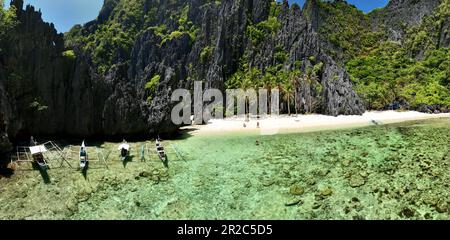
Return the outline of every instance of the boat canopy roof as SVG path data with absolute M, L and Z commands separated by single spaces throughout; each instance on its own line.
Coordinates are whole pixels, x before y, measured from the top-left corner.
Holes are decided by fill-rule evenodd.
M 120 150 L 124 149 L 128 151 L 130 149 L 130 145 L 125 143 L 121 143 L 123 144 L 119 145 L 118 150 Z
M 47 152 L 47 150 L 45 146 L 41 145 L 39 146 L 35 146 L 29 147 L 31 154 L 33 155 L 41 153 Z

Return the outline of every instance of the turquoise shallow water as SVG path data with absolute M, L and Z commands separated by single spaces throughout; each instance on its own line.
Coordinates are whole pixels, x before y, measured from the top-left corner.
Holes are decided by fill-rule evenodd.
M 222 136 L 194 136 L 164 143 L 176 145 L 184 154 L 185 160 L 178 159 L 172 154 L 168 171 L 157 161 L 142 162 L 135 160 L 125 167 L 116 160 L 110 160 L 110 169 L 91 169 L 87 181 L 79 173 L 62 169 L 50 170 L 52 184 L 43 184 L 37 172 L 21 172 L 8 179 L 0 179 L 0 202 L 8 202 L 0 206 L 0 218 L 5 219 L 221 219 L 450 219 L 450 168 L 450 118 L 344 130 L 269 136 L 247 135 L 242 134 Z M 112 149 L 116 145 L 104 142 L 103 149 Z M 36 199 L 47 200 L 43 207 L 36 203 Z

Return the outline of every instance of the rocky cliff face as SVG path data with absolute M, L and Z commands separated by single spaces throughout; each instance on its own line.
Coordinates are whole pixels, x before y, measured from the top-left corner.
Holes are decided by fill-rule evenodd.
M 430 15 L 438 7 L 442 0 L 391 0 L 388 5 L 384 8 L 374 12 L 370 16 L 370 18 L 373 29 L 385 28 L 387 31 L 390 39 L 396 41 L 401 41 L 405 36 L 405 31 L 409 28 L 415 26 L 420 25 L 425 17 Z
M 336 64 L 336 62 L 321 48 L 320 41 L 312 26 L 305 17 L 299 6 L 293 5 L 290 9 L 285 1 L 278 17 L 280 20 L 281 26 L 278 32 L 265 40 L 260 48 L 253 48 L 250 54 L 251 58 L 251 63 L 259 68 L 264 69 L 272 64 L 280 48 L 287 54 L 287 61 L 284 63 L 287 68 L 293 68 L 296 63 L 300 62 L 302 72 L 305 72 L 314 65 L 320 62 L 324 64 L 318 76 L 322 91 L 315 91 L 313 84 L 303 80 L 298 88 L 298 94 L 297 99 L 299 107 L 307 112 L 318 112 L 330 115 L 349 114 L 360 114 L 364 112 L 364 108 L 359 98 L 353 90 L 349 77 L 345 70 Z M 312 98 L 315 104 L 310 103 Z
M 287 60 L 282 63 L 286 68 L 293 68 L 295 61 L 303 62 L 302 71 L 314 64 L 308 59 L 313 58 L 326 64 L 320 74 L 320 81 L 325 90 L 322 94 L 317 94 L 310 91 L 311 86 L 306 85 L 299 87 L 299 94 L 305 99 L 315 98 L 320 103 L 320 107 L 315 109 L 308 109 L 308 104 L 299 97 L 299 106 L 304 109 L 333 115 L 342 114 L 358 114 L 364 111 L 359 99 L 353 91 L 347 74 L 330 57 L 320 50 L 318 40 L 313 30 L 307 22 L 298 6 L 290 8 L 286 1 L 282 6 L 278 16 L 281 26 L 275 34 L 269 36 L 257 46 L 253 46 L 247 35 L 247 29 L 250 23 L 256 24 L 268 18 L 271 1 L 257 0 L 259 1 L 222 1 L 221 5 L 211 4 L 203 4 L 201 8 L 192 8 L 189 14 L 193 20 L 194 24 L 199 23 L 200 27 L 200 32 L 195 43 L 190 47 L 187 39 L 182 38 L 159 49 L 155 46 L 159 39 L 143 46 L 153 46 L 151 51 L 140 49 L 141 44 L 136 44 L 133 51 L 131 67 L 133 71 L 136 66 L 151 73 L 144 74 L 140 73 L 136 74 L 141 81 L 140 88 L 144 85 L 143 80 L 147 79 L 156 72 L 162 75 L 167 75 L 160 71 L 148 71 L 149 70 L 158 68 L 146 66 L 143 62 L 152 64 L 159 63 L 179 63 L 182 59 L 186 61 L 168 68 L 180 73 L 176 82 L 183 87 L 192 88 L 192 80 L 200 80 L 205 82 L 207 86 L 223 89 L 225 81 L 239 68 L 239 64 L 242 57 L 247 57 L 250 64 L 262 70 L 274 64 L 277 48 L 281 46 L 282 50 L 287 53 Z M 167 51 L 167 48 L 174 50 L 181 55 L 175 59 L 154 59 L 158 55 L 170 56 L 174 54 L 144 54 L 150 52 Z M 207 62 L 200 60 L 202 50 L 208 47 L 212 47 L 213 51 Z M 138 61 L 139 64 L 134 64 L 134 57 L 144 55 L 153 59 L 145 61 Z M 152 30 L 138 37 L 138 41 L 142 41 L 142 37 L 152 38 Z M 189 4 L 198 4 L 199 1 L 193 1 Z M 136 48 L 140 50 L 140 54 L 136 54 Z M 185 83 L 179 79 L 189 79 Z M 184 54 L 186 59 L 181 58 Z
M 147 129 L 138 116 L 133 116 L 135 109 L 133 101 L 125 101 L 134 96 L 127 93 L 127 87 L 122 87 L 126 70 L 120 75 L 123 68 L 117 65 L 113 73 L 100 76 L 91 70 L 90 58 L 81 52 L 75 57 L 65 55 L 65 51 L 63 35 L 57 33 L 52 24 L 47 24 L 42 21 L 40 12 L 36 12 L 32 6 L 28 6 L 23 10 L 22 1 L 13 1 L 17 8 L 17 17 L 19 24 L 12 34 L 12 40 L 5 48 L 1 70 L 3 76 L 2 81 L 8 97 L 4 104 L 8 105 L 11 111 L 4 112 L 9 136 L 14 138 L 26 137 L 31 134 L 38 135 L 68 135 L 77 137 L 107 135 L 113 136 L 117 134 L 134 135 Z M 111 104 L 118 107 L 111 108 L 106 104 Z M 115 101 L 119 95 L 121 100 Z
M 7 151 L 10 144 L 7 136 L 12 137 L 18 136 L 25 131 L 34 130 L 38 133 L 59 125 L 55 118 L 65 113 L 56 111 L 64 96 L 59 94 L 65 83 L 63 67 L 65 63 L 61 55 L 63 47 L 63 36 L 57 34 L 52 25 L 44 23 L 41 19 L 41 13 L 35 11 L 32 7 L 22 10 L 22 1 L 17 1 L 12 3 L 20 9 L 17 13 L 17 19 L 21 24 L 8 34 L 8 41 L 4 41 L 0 58 L 0 97 L 1 143 L 0 152 Z M 54 111 L 43 111 L 38 114 L 38 108 L 44 110 L 43 102 L 50 104 Z
M 155 14 L 153 18 L 147 17 L 140 21 L 139 29 L 144 29 L 137 33 L 130 49 L 129 57 L 121 60 L 117 57 L 115 61 L 128 71 L 120 77 L 127 80 L 127 86 L 135 90 L 140 111 L 144 117 L 150 134 L 175 128 L 169 120 L 171 106 L 170 99 L 171 91 L 177 88 L 193 89 L 193 81 L 203 81 L 206 87 L 224 88 L 224 83 L 239 67 L 240 61 L 245 54 L 249 55 L 251 64 L 262 70 L 273 64 L 276 46 L 281 45 L 288 54 L 288 60 L 282 64 L 287 68 L 292 67 L 297 60 L 303 61 L 303 70 L 313 64 L 308 60 L 311 56 L 325 64 L 324 70 L 320 74 L 320 82 L 326 90 L 319 95 L 308 90 L 310 86 L 303 86 L 299 92 L 306 99 L 316 98 L 322 107 L 310 110 L 333 115 L 342 114 L 358 114 L 364 111 L 359 99 L 353 91 L 352 86 L 345 71 L 336 65 L 332 59 L 321 51 L 315 34 L 297 6 L 290 9 L 286 1 L 282 6 L 282 10 L 277 17 L 282 26 L 273 38 L 268 38 L 256 48 L 252 46 L 247 35 L 247 29 L 250 24 L 255 24 L 268 19 L 272 1 L 266 0 L 258 0 L 209 2 L 199 0 L 164 2 L 159 4 L 155 1 L 148 0 L 135 3 L 144 5 L 144 10 L 141 14 L 145 16 L 149 13 Z M 117 9 L 120 5 L 120 1 L 106 1 L 98 19 L 84 27 L 88 36 L 106 23 L 116 21 Z M 144 86 L 152 77 L 157 75 L 162 77 L 150 102 L 146 101 L 148 93 Z M 196 29 L 195 39 L 186 31 L 187 27 L 182 26 L 185 31 L 180 30 L 180 18 L 172 15 L 185 15 L 185 22 L 191 22 L 191 27 Z M 202 56 L 205 49 L 212 49 L 206 57 Z M 118 20 L 118 24 L 123 26 L 127 22 Z M 177 31 L 181 36 L 169 37 Z M 162 33 L 157 29 L 165 27 Z M 118 72 L 114 68 L 110 72 Z M 305 103 L 303 108 L 308 108 Z
M 320 44 L 323 50 L 333 57 L 333 59 L 339 63 L 345 62 L 349 60 L 360 51 L 366 45 L 371 45 L 370 39 L 367 38 L 371 30 L 371 26 L 370 22 L 365 14 L 354 6 L 349 4 L 343 0 L 330 1 L 316 0 L 306 0 L 304 8 L 304 12 L 306 17 L 311 24 L 315 32 L 317 32 Z
M 428 26 L 428 29 L 421 29 L 429 35 L 433 35 L 434 44 L 439 46 L 436 48 L 448 46 L 449 38 L 449 24 L 448 17 L 443 17 L 446 13 L 441 6 L 449 5 L 447 0 L 391 0 L 386 7 L 375 10 L 367 14 L 365 14 L 354 6 L 343 0 L 324 1 L 322 0 L 307 0 L 304 7 L 304 11 L 307 18 L 314 30 L 318 33 L 321 47 L 339 63 L 346 62 L 358 55 L 366 48 L 372 47 L 381 41 L 389 40 L 403 44 L 406 40 L 418 36 L 417 32 L 409 33 L 414 28 L 420 28 L 428 20 L 430 24 L 442 22 L 442 25 L 434 27 Z M 439 10 L 443 12 L 434 18 L 432 16 L 437 15 Z M 417 55 L 423 58 L 423 52 Z
M 448 82 L 448 59 L 447 61 L 450 28 L 449 27 L 450 5 L 448 0 L 391 0 L 385 8 L 376 9 L 370 13 L 366 14 L 344 0 L 325 1 L 321 0 L 307 0 L 304 9 L 304 13 L 313 28 L 317 32 L 321 49 L 329 55 L 341 66 L 345 67 L 350 74 L 356 90 L 368 108 L 380 110 L 399 108 L 429 112 L 446 112 L 450 103 L 450 86 Z
M 76 36 L 64 36 L 56 32 L 52 24 L 44 23 L 41 18 L 41 14 L 29 5 L 23 10 L 23 0 L 13 0 L 17 8 L 17 17 L 20 23 L 11 34 L 13 40 L 4 46 L 5 51 L 0 58 L 0 106 L 0 151 L 8 151 L 10 146 L 8 139 L 27 138 L 31 135 L 71 136 L 78 137 L 111 136 L 136 136 L 172 132 L 178 128 L 170 122 L 171 103 L 170 98 L 172 90 L 180 87 L 192 89 L 194 80 L 204 81 L 206 87 L 224 88 L 225 81 L 239 68 L 240 61 L 244 56 L 249 56 L 249 62 L 261 70 L 274 64 L 273 60 L 280 47 L 288 56 L 282 64 L 287 70 L 300 60 L 302 71 L 319 62 L 324 64 L 318 75 L 318 81 L 324 91 L 314 91 L 308 82 L 299 86 L 299 105 L 308 110 L 332 115 L 343 114 L 361 114 L 364 109 L 345 71 L 335 63 L 331 57 L 321 50 L 317 36 L 298 6 L 290 7 L 285 0 L 276 16 L 281 25 L 273 36 L 268 37 L 255 47 L 247 35 L 247 26 L 267 20 L 272 1 L 268 0 L 221 1 L 191 0 L 166 1 L 136 0 L 127 5 L 121 0 L 107 0 L 97 19 L 83 26 L 75 26 Z M 117 36 L 106 36 L 91 40 L 112 29 L 121 29 L 128 34 Z M 146 89 L 145 85 L 155 76 L 161 77 L 152 90 Z M 313 110 L 305 99 L 314 99 L 317 103 Z M 127 43 L 122 45 L 113 41 L 116 37 Z

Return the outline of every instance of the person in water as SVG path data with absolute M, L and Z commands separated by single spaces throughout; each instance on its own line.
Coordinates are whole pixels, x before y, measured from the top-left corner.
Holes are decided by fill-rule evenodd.
M 30 146 L 36 146 L 37 144 L 37 142 L 35 141 L 33 136 L 31 136 L 30 142 Z
M 142 145 L 141 150 L 141 161 L 144 162 L 145 162 L 145 145 Z

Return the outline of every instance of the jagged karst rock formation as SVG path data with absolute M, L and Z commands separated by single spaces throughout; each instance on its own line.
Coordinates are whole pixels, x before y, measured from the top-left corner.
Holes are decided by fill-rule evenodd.
M 314 29 L 319 35 L 321 47 L 339 63 L 348 61 L 363 48 L 376 44 L 372 39 L 368 40 L 371 34 L 378 40 L 386 40 L 399 42 L 403 43 L 408 37 L 408 30 L 423 24 L 424 19 L 430 16 L 434 13 L 439 10 L 439 6 L 448 0 L 391 0 L 386 7 L 373 10 L 372 12 L 365 14 L 354 6 L 343 0 L 326 1 L 320 0 L 306 0 L 304 8 L 305 14 Z M 442 24 L 435 29 L 426 29 L 435 32 L 437 36 L 434 40 L 437 48 L 449 46 L 449 23 L 448 19 L 440 22 Z M 432 19 L 429 21 L 438 23 L 439 19 Z M 348 41 L 352 45 L 344 45 Z
M 293 69 L 298 62 L 303 73 L 318 63 L 324 64 L 317 75 L 321 91 L 315 91 L 311 83 L 304 82 L 298 86 L 297 104 L 299 109 L 332 115 L 345 114 L 362 114 L 365 109 L 362 101 L 353 89 L 353 85 L 339 58 L 328 51 L 334 46 L 324 44 L 324 39 L 316 33 L 323 18 L 316 0 L 308 0 L 304 12 L 296 5 L 289 6 L 287 0 L 279 4 L 274 15 L 272 0 L 225 0 L 221 1 L 191 0 L 164 1 L 156 0 L 105 0 L 97 19 L 82 26 L 78 25 L 65 35 L 58 34 L 52 25 L 42 21 L 40 13 L 30 6 L 23 9 L 23 0 L 13 0 L 12 4 L 17 7 L 18 26 L 12 31 L 0 57 L 0 151 L 6 152 L 11 148 L 8 139 L 28 138 L 31 134 L 41 136 L 102 137 L 132 137 L 174 132 L 177 128 L 170 120 L 172 90 L 179 88 L 193 89 L 193 81 L 202 81 L 206 87 L 225 89 L 225 83 L 241 66 L 242 59 L 246 59 L 249 65 L 263 71 L 268 67 L 278 64 L 285 69 Z M 399 9 L 406 14 L 410 1 L 392 1 L 388 7 L 372 15 L 371 24 L 390 24 L 397 21 L 395 9 Z M 265 36 L 258 44 L 254 43 L 248 33 L 249 27 L 268 20 L 271 16 L 276 18 L 278 26 L 272 34 Z M 425 9 L 414 7 L 419 13 L 405 19 L 414 24 L 436 7 L 437 0 L 432 0 Z M 277 63 L 277 55 L 282 51 L 287 57 Z M 449 41 L 444 35 L 442 42 Z
M 314 30 L 308 22 L 299 6 L 294 5 L 290 8 L 285 0 L 279 17 L 281 24 L 280 30 L 270 38 L 270 37 L 265 40 L 260 48 L 254 48 L 250 55 L 252 63 L 262 69 L 271 65 L 277 54 L 277 48 L 281 47 L 287 54 L 287 60 L 284 64 L 289 68 L 293 68 L 296 63 L 300 61 L 302 72 L 306 72 L 308 68 L 319 62 L 324 64 L 318 75 L 320 84 L 324 90 L 320 92 L 314 92 L 310 83 L 302 82 L 298 88 L 297 96 L 298 106 L 308 112 L 312 112 L 317 111 L 328 115 L 351 114 L 361 114 L 365 111 L 362 103 L 354 91 L 348 75 L 326 52 L 321 49 L 320 43 Z M 314 99 L 318 102 L 316 108 L 311 108 L 307 102 L 310 98 Z
M 57 33 L 52 24 L 43 23 L 40 13 L 30 6 L 23 10 L 23 1 L 16 0 L 11 3 L 16 6 L 19 24 L 11 35 L 14 40 L 6 47 L 7 51 L 2 58 L 2 80 L 5 110 L 2 114 L 9 136 L 13 138 L 26 137 L 31 134 L 40 135 L 67 135 L 79 137 L 98 136 L 144 135 L 150 133 L 170 132 L 177 128 L 170 123 L 170 95 L 172 90 L 181 87 L 190 89 L 194 80 L 205 81 L 208 86 L 223 89 L 225 80 L 237 70 L 240 59 L 250 44 L 246 32 L 248 23 L 257 23 L 267 19 L 271 1 L 266 0 L 226 1 L 219 3 L 196 0 L 168 2 L 149 1 L 137 1 L 144 15 L 149 11 L 156 15 L 149 22 L 139 23 L 119 19 L 120 27 L 128 28 L 136 24 L 137 32 L 129 49 L 117 48 L 111 58 L 111 65 L 104 71 L 99 71 L 95 56 L 79 42 L 68 39 L 75 56 L 69 57 L 64 55 L 65 48 L 63 35 Z M 292 65 L 295 60 L 306 59 L 313 56 L 326 64 L 320 80 L 325 88 L 322 108 L 317 110 L 329 114 L 358 114 L 363 112 L 344 70 L 334 64 L 332 59 L 320 51 L 316 37 L 298 7 L 290 8 L 285 2 L 279 17 L 282 25 L 276 38 L 267 40 L 262 44 L 261 51 L 254 49 L 252 62 L 260 68 L 271 65 L 266 59 L 273 58 L 273 50 L 277 44 L 282 44 L 289 56 L 286 66 Z M 187 33 L 166 40 L 150 27 L 165 24 L 173 33 L 179 24 L 170 18 L 170 13 L 187 7 L 187 20 L 198 29 L 194 40 Z M 82 32 L 82 36 L 89 37 L 114 18 L 122 11 L 121 1 L 107 0 L 96 20 L 75 28 Z M 148 92 L 144 85 L 155 75 L 162 76 L 151 102 L 147 101 Z M 207 61 L 201 61 L 200 55 L 207 46 L 213 49 Z M 337 76 L 339 80 L 332 83 L 331 78 Z M 306 60 L 304 66 L 312 64 Z M 262 58 L 263 53 L 270 55 Z
M 448 0 L 432 0 L 428 1 L 406 0 L 391 0 L 386 7 L 374 10 L 369 13 L 365 13 L 343 0 L 324 1 L 320 0 L 309 0 L 305 2 L 304 13 L 313 28 L 317 32 L 321 49 L 347 70 L 358 94 L 364 101 L 366 108 L 380 110 L 395 109 L 416 110 L 429 113 L 448 112 L 450 101 L 450 86 L 448 81 L 450 74 L 448 67 L 448 51 L 450 27 L 449 23 L 450 9 Z
M 439 5 L 442 0 L 391 0 L 385 8 L 376 11 L 371 14 L 370 18 L 372 26 L 375 29 L 382 27 L 387 29 L 388 33 L 390 39 L 398 41 L 404 38 L 406 28 L 419 25 L 422 23 L 423 18 L 431 14 Z

